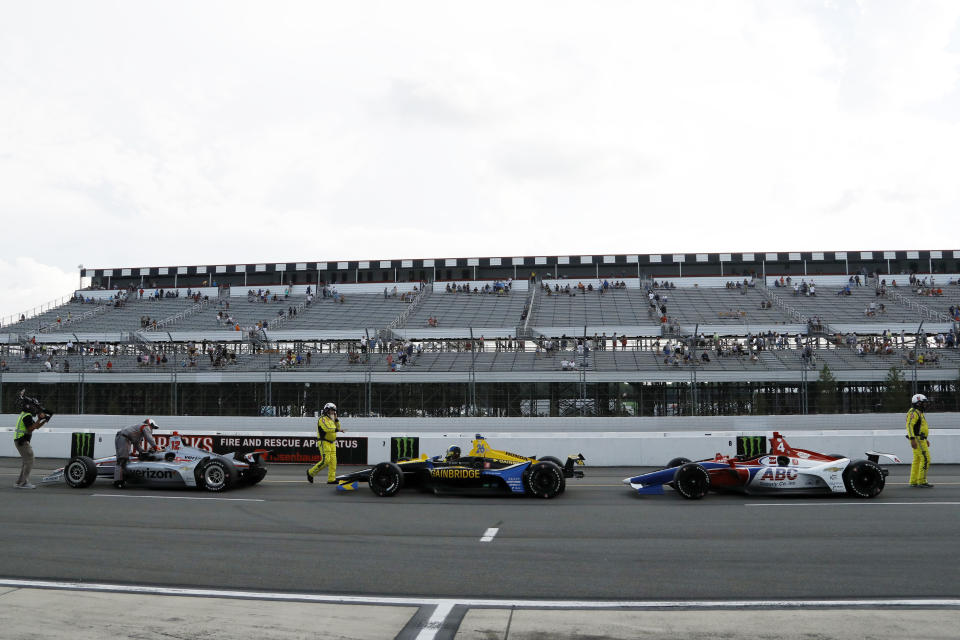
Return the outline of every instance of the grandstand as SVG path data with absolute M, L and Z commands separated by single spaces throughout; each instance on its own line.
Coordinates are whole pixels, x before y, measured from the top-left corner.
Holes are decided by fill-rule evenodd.
M 649 415 L 877 410 L 889 405 L 892 384 L 922 388 L 953 408 L 958 407 L 960 251 L 859 252 L 512 257 L 155 267 L 83 270 L 91 285 L 56 302 L 4 320 L 0 329 L 0 410 L 11 407 L 14 393 L 27 384 L 63 412 L 143 412 L 243 415 L 310 415 L 325 398 L 337 401 L 348 415 Z

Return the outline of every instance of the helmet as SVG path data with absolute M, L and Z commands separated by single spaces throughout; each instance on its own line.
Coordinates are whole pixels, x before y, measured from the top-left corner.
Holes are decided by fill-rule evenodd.
M 331 402 L 329 402 L 324 405 L 323 409 L 323 413 L 325 414 L 329 412 L 330 410 L 337 411 L 337 408 L 335 404 Z
M 449 462 L 459 460 L 461 453 L 460 447 L 454 445 L 449 447 L 446 452 L 445 460 Z
M 911 403 L 917 405 L 915 404 L 923 403 L 927 402 L 927 397 L 923 394 L 915 394 L 911 399 Z

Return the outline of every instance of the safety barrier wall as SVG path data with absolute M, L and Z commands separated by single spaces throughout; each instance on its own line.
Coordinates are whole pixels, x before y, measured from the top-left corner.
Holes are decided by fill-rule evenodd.
M 769 435 L 774 429 L 782 432 L 792 446 L 856 457 L 871 449 L 895 454 L 908 464 L 912 453 L 904 435 L 903 416 L 896 414 L 860 414 L 839 416 L 786 416 L 675 418 L 550 418 L 534 419 L 512 418 L 390 419 L 367 418 L 343 419 L 346 435 L 368 438 L 368 463 L 390 459 L 391 436 L 419 438 L 419 453 L 439 455 L 452 443 L 467 449 L 474 434 L 482 433 L 493 447 L 528 455 L 564 457 L 569 454 L 583 453 L 591 466 L 660 466 L 673 457 L 706 458 L 718 452 L 734 453 L 736 435 Z M 278 438 L 315 435 L 315 418 L 243 418 L 155 416 L 163 434 L 175 429 L 184 434 L 212 434 Z M 70 434 L 76 430 L 96 433 L 97 455 L 110 455 L 115 430 L 143 419 L 138 416 L 55 416 L 54 427 L 38 430 L 32 441 L 38 457 L 66 458 L 70 450 Z M 934 463 L 960 463 L 960 413 L 929 414 Z M 17 417 L 7 414 L 0 417 L 0 456 L 17 456 L 11 434 Z

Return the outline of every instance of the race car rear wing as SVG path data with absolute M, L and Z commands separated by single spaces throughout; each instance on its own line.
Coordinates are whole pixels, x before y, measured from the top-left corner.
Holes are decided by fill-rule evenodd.
M 891 462 L 896 463 L 902 463 L 901 459 L 897 456 L 893 454 L 873 451 L 868 451 L 864 453 L 866 454 L 868 460 L 875 463 L 879 462 L 880 457 L 884 457 Z
M 581 471 L 574 471 L 574 465 L 585 465 L 585 459 L 582 454 L 578 454 L 575 456 L 568 456 L 567 460 L 564 466 L 564 476 L 570 478 L 583 478 L 585 474 Z

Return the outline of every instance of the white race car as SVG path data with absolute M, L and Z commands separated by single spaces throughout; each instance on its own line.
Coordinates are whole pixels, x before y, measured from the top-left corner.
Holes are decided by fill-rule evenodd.
M 181 445 L 177 440 L 169 450 L 157 453 L 131 457 L 124 471 L 124 482 L 130 486 L 145 486 L 163 488 L 185 487 L 202 489 L 213 492 L 220 492 L 234 487 L 251 486 L 261 481 L 267 472 L 262 460 L 265 449 L 250 453 L 218 454 L 197 448 Z M 85 488 L 91 486 L 99 478 L 113 479 L 117 456 L 94 459 L 84 456 L 74 456 L 66 464 L 41 480 L 42 485 L 64 482 L 74 488 Z
M 623 483 L 630 486 L 640 494 L 662 494 L 666 485 L 672 486 L 683 498 L 700 499 L 710 490 L 739 492 L 749 494 L 791 493 L 816 494 L 845 493 L 862 498 L 873 498 L 883 490 L 888 472 L 877 463 L 881 457 L 896 463 L 902 462 L 896 455 L 871 451 L 866 452 L 867 459 L 855 460 L 839 455 L 829 455 L 791 447 L 779 432 L 773 432 L 769 452 L 757 451 L 752 455 L 730 456 L 718 453 L 714 458 L 693 462 L 685 458 L 674 458 L 664 469 L 624 479 Z

